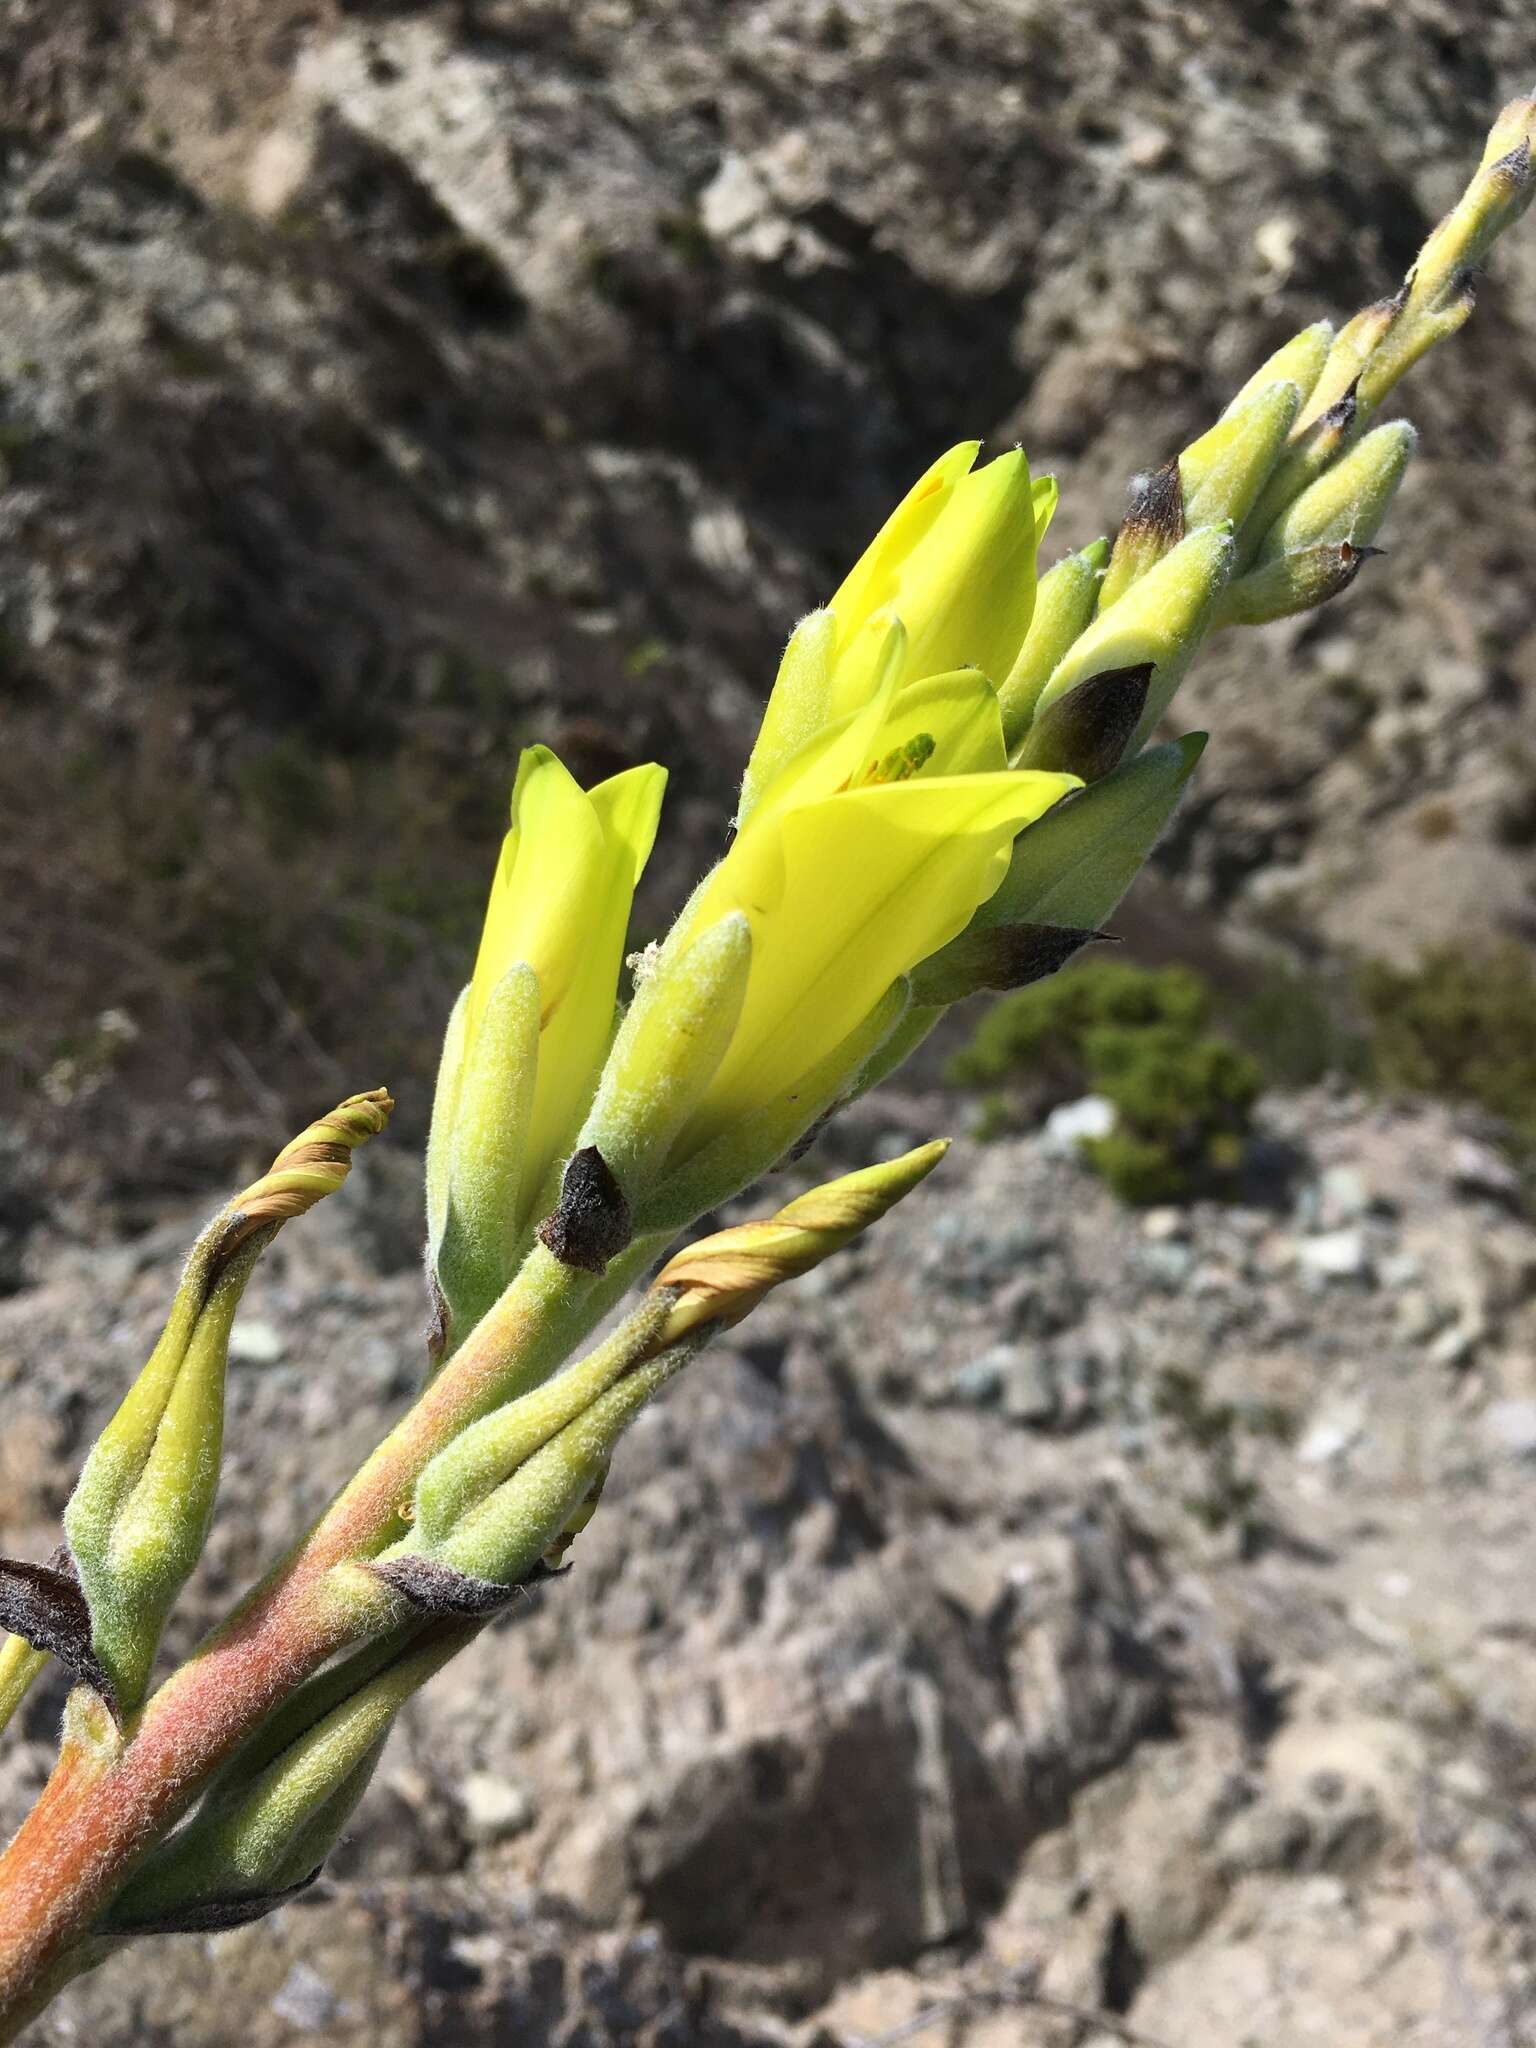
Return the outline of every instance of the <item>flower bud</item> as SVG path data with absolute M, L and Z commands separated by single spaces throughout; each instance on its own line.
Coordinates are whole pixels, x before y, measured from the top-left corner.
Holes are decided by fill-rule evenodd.
M 1014 761 L 1039 697 L 1051 675 L 1093 617 L 1110 552 L 1109 541 L 1103 539 L 1062 559 L 1039 582 L 1029 630 L 1018 656 L 998 693 L 1006 747 Z
M 1457 292 L 1461 278 L 1480 263 L 1496 237 L 1521 217 L 1536 191 L 1531 152 L 1536 141 L 1536 97 L 1522 96 L 1505 105 L 1489 134 L 1481 162 L 1459 201 L 1427 238 L 1408 280 L 1407 305 L 1410 319 L 1422 311 L 1432 311 Z
M 924 1179 L 947 1153 L 948 1140 L 937 1140 L 892 1160 L 855 1172 L 797 1198 L 768 1220 L 749 1223 L 717 1233 L 677 1254 L 656 1277 L 653 1293 L 677 1290 L 656 1341 L 669 1344 L 704 1326 L 724 1328 L 741 1321 L 773 1287 L 804 1274 L 866 1230 Z
M 1207 433 L 1184 450 L 1179 459 L 1186 524 L 1192 529 L 1227 518 L 1241 527 L 1277 462 L 1302 403 L 1301 385 L 1283 379 L 1262 387 L 1241 407 L 1229 409 Z
M 1314 609 L 1348 589 L 1366 562 L 1383 551 L 1345 541 L 1321 543 L 1272 558 L 1234 581 L 1222 595 L 1217 623 L 1222 626 L 1263 624 Z
M 114 1934 L 220 1928 L 259 1917 L 314 1877 L 350 1819 L 367 1786 L 400 1707 L 478 1631 L 479 1622 L 462 1621 L 418 1631 L 401 1631 L 363 1647 L 298 1690 L 214 1781 L 187 1825 L 154 1850 L 113 1903 L 107 1925 Z
M 1129 751 L 1136 752 L 1156 726 L 1203 639 L 1213 613 L 1215 599 L 1231 568 L 1234 550 L 1230 524 L 1223 522 L 1193 532 L 1135 584 L 1117 604 L 1104 609 L 1071 649 L 1050 680 L 1037 705 L 1036 716 L 1041 718 L 1049 706 L 1088 678 L 1107 670 L 1131 669 L 1145 662 L 1153 663 L 1150 691 Z
M 642 1198 L 725 1056 L 741 1016 L 752 959 L 752 927 L 743 912 L 731 911 L 687 942 L 666 948 L 641 978 L 606 1065 L 599 1090 L 577 1144 L 597 1147 L 631 1203 Z
M 1016 839 L 1007 876 L 961 937 L 927 962 L 914 979 L 914 995 L 924 1004 L 948 1003 L 998 984 L 998 973 L 1010 955 L 1027 963 L 1040 959 L 1052 932 L 1068 954 L 1108 920 L 1167 828 L 1206 743 L 1198 733 L 1148 750 L 1047 814 Z
M 1261 391 L 1277 383 L 1292 383 L 1296 385 L 1305 404 L 1317 382 L 1333 341 L 1333 327 L 1328 321 L 1320 321 L 1302 331 L 1283 345 L 1259 367 L 1228 403 L 1224 417 L 1242 411 Z
M 614 1029 L 616 996 L 633 894 L 654 838 L 666 775 L 657 766 L 636 767 L 585 792 L 547 748 L 531 747 L 521 757 L 512 798 L 512 821 L 493 882 L 474 973 L 463 1007 L 450 1023 L 435 1102 L 428 1165 L 429 1244 L 447 1321 L 445 1349 L 456 1346 L 509 1280 L 527 1252 L 591 1100 Z
M 523 1178 L 535 1165 L 528 1144 L 538 1066 L 541 1008 L 539 980 L 531 965 L 515 961 L 489 993 L 480 1020 L 475 1060 L 460 1064 L 452 1113 L 434 1128 L 428 1163 L 428 1257 L 455 1333 L 462 1337 L 496 1301 L 511 1277 L 521 1250 L 515 1229 L 508 1226 L 529 1197 Z M 450 1021 L 449 1039 L 462 1038 L 468 1011 L 468 991 Z
M 1106 611 L 1138 580 L 1165 558 L 1185 536 L 1184 498 L 1176 459 L 1131 480 L 1128 512 L 1116 538 L 1099 594 L 1099 612 Z
M 268 1171 L 214 1219 L 193 1248 L 163 1335 L 138 1379 L 95 1444 L 64 1514 L 64 1525 L 92 1622 L 92 1648 L 109 1680 L 120 1714 L 132 1712 L 144 1695 L 165 1618 L 202 1549 L 213 1508 L 221 1459 L 228 1336 L 250 1270 L 278 1228 L 342 1185 L 355 1147 L 382 1129 L 394 1104 L 383 1089 L 351 1098 L 286 1146 Z
M 1372 541 L 1379 530 L 1417 444 L 1417 433 L 1407 421 L 1394 421 L 1371 430 L 1288 507 L 1263 536 L 1259 544 L 1256 565 L 1321 542 L 1349 540 L 1362 547 Z

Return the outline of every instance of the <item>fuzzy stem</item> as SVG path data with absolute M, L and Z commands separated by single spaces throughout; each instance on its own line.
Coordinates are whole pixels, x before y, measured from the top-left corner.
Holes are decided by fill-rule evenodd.
M 638 1241 L 600 1277 L 570 1269 L 536 1248 L 507 1292 L 297 1547 L 154 1695 L 122 1743 L 67 1738 L 57 1768 L 35 1807 L 0 1860 L 0 1894 L 8 1907 L 0 1928 L 0 2043 L 8 2042 L 39 2008 L 40 1987 L 55 1983 L 71 1951 L 136 1863 L 186 1812 L 208 1777 L 306 1677 L 376 1622 L 322 1583 L 339 1563 L 376 1554 L 407 1527 L 400 1514 L 426 1461 L 476 1419 L 546 1377 L 580 1342 L 659 1247 L 655 1239 Z M 77 1719 L 93 1696 L 77 1688 L 70 1710 Z

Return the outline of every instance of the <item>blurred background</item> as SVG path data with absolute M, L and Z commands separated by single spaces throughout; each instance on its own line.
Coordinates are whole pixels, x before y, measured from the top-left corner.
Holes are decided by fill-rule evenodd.
M 387 1080 L 401 1109 L 347 1216 L 291 1232 L 251 1298 L 229 1502 L 188 1630 L 321 1498 L 412 1384 L 419 1317 L 414 1167 L 444 1015 L 468 968 L 519 745 L 547 739 L 586 780 L 656 757 L 673 779 L 635 936 L 650 937 L 718 846 L 780 646 L 934 454 L 958 437 L 1017 442 L 1063 486 L 1046 560 L 1115 527 L 1128 478 L 1195 435 L 1275 344 L 1390 290 L 1466 178 L 1497 106 L 1536 77 L 1524 0 L 1131 0 L 1109 12 L 1070 0 L 443 0 L 10 0 L 0 25 L 0 1382 L 6 1547 L 45 1546 L 79 1451 L 143 1346 L 198 1202 L 337 1096 Z M 1529 1461 L 1536 1452 L 1536 1241 L 1525 1206 L 1536 1098 L 1536 226 L 1498 247 L 1470 325 L 1399 387 L 1423 438 L 1374 564 L 1322 613 L 1213 642 L 1175 708 L 1214 736 L 1181 819 L 1122 916 L 1121 979 L 1086 970 L 933 1062 L 822 1159 L 976 1120 L 994 1136 L 829 1296 L 795 1302 L 640 1433 L 566 1601 L 479 1645 L 436 1737 L 405 1742 L 366 1812 L 350 1890 L 220 1945 L 247 1974 L 253 2037 L 738 2045 L 928 2039 L 963 2048 L 1123 2038 L 1026 2004 L 1030 1985 L 1164 2039 L 1357 2042 L 1536 2040 Z M 189 1961 L 76 1993 L 96 2039 L 198 2041 Z M 1078 1157 L 1086 1096 L 1139 1138 L 1133 1157 Z M 39 1763 L 57 1696 L 40 1695 L 19 1777 Z
M 747 741 L 790 623 L 826 593 L 910 478 L 955 438 L 1019 441 L 1063 486 L 1048 558 L 1115 526 L 1128 477 L 1194 435 L 1279 339 L 1391 288 L 1464 178 L 1491 113 L 1534 61 L 1521 8 L 1481 8 L 1473 35 L 1454 6 L 1130 6 L 1113 27 L 1074 4 L 533 5 L 524 0 L 407 8 L 324 0 L 161 0 L 136 8 L 12 0 L 0 46 L 4 163 L 0 687 L 3 691 L 0 1114 L 127 1195 L 193 1185 L 316 1099 L 388 1078 L 418 1135 L 442 1017 L 466 970 L 519 744 L 544 737 L 590 778 L 654 755 L 673 770 L 666 830 L 639 915 L 654 930 L 721 837 Z M 1402 390 L 1425 439 L 1386 536 L 1392 555 L 1323 614 L 1214 644 L 1179 702 L 1178 720 L 1217 733 L 1194 797 L 1126 928 L 1203 956 L 1232 942 L 1410 960 L 1424 943 L 1526 928 L 1535 845 L 1535 238 L 1502 245 L 1473 324 Z

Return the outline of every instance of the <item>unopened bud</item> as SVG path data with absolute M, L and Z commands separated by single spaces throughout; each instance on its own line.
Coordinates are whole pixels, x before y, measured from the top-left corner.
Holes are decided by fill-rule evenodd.
M 1262 624 L 1314 609 L 1349 588 L 1365 562 L 1383 551 L 1345 540 L 1303 548 L 1269 560 L 1233 581 L 1221 595 L 1217 624 Z
M 1400 292 L 1381 299 L 1361 309 L 1337 333 L 1321 373 L 1296 423 L 1293 437 L 1300 442 L 1310 428 L 1339 405 L 1346 396 L 1353 396 L 1362 374 L 1377 349 L 1401 322 L 1404 310 L 1404 295 Z
M 665 1163 L 670 1148 L 702 1098 L 728 1050 L 743 1008 L 752 958 L 751 925 L 745 913 L 734 910 L 675 952 L 668 946 L 638 987 L 605 1067 L 599 1089 L 578 1140 L 578 1147 L 597 1147 L 631 1203 L 639 1203 Z
M 1303 405 L 1310 396 L 1327 358 L 1334 336 L 1331 322 L 1321 321 L 1303 330 L 1271 355 L 1236 393 L 1225 410 L 1228 416 L 1244 409 L 1260 392 L 1276 383 L 1293 383 L 1299 388 Z
M 1350 541 L 1363 548 L 1376 537 L 1418 442 L 1416 432 L 1407 421 L 1395 421 L 1373 429 L 1291 504 L 1260 541 L 1255 568 L 1276 557 L 1324 542 Z
M 150 1359 L 93 1448 L 63 1518 L 91 1621 L 93 1650 L 107 1674 L 121 1711 L 128 1714 L 142 1699 L 167 1613 L 201 1552 L 211 1516 L 220 1467 L 229 1332 L 250 1271 L 278 1228 L 342 1185 L 355 1147 L 382 1129 L 394 1104 L 383 1089 L 349 1099 L 286 1146 L 268 1171 L 213 1220 L 193 1248 L 164 1332 Z
M 365 1791 L 399 1709 L 438 1669 L 472 1639 L 480 1623 L 466 1620 L 373 1642 L 300 1688 L 216 1780 L 187 1824 L 151 1854 L 112 1905 L 108 1931 L 135 1934 L 193 1929 L 212 1931 L 262 1917 L 314 1877 L 343 1830 Z
M 526 962 L 515 962 L 486 997 L 470 1057 L 461 1063 L 450 1112 L 434 1119 L 429 1159 L 429 1259 L 446 1311 L 449 1348 L 461 1341 L 502 1293 L 527 1247 L 519 1242 L 518 1217 L 529 1193 L 523 1187 L 538 1065 L 541 999 L 538 975 Z M 450 1022 L 444 1056 L 462 1037 L 469 998 L 467 990 Z
M 1038 700 L 1051 675 L 1094 616 L 1110 550 L 1108 540 L 1099 540 L 1082 550 L 1065 557 L 1040 579 L 1030 627 L 1019 656 L 998 693 L 1005 740 L 1010 756 L 1014 756 L 1028 728 Z
M 1041 719 L 1050 705 L 1093 675 L 1112 669 L 1124 670 L 1149 662 L 1154 666 L 1148 696 L 1130 751 L 1134 752 L 1146 740 L 1167 707 L 1205 635 L 1212 616 L 1215 599 L 1230 572 L 1234 551 L 1230 523 L 1223 522 L 1195 531 L 1143 577 L 1112 607 L 1103 610 L 1067 654 L 1039 699 L 1036 716 Z
M 1408 303 L 1411 314 L 1437 309 L 1465 273 L 1479 264 L 1496 237 L 1522 216 L 1536 190 L 1531 154 L 1536 138 L 1536 99 L 1524 95 L 1506 104 L 1491 130 L 1481 162 L 1459 201 L 1430 234 L 1409 277 Z
M 1271 473 L 1270 478 L 1245 523 L 1240 553 L 1243 563 L 1249 560 L 1262 537 L 1294 502 L 1324 474 L 1349 445 L 1357 429 L 1360 405 L 1353 382 L 1335 402 L 1303 429 L 1295 432 Z
M 1170 822 L 1206 743 L 1204 735 L 1196 734 L 1151 748 L 1049 813 L 1016 839 L 1008 872 L 999 888 L 978 913 L 970 930 L 981 926 L 1046 925 L 1096 931 L 1109 919 Z M 925 966 L 934 968 L 947 957 L 941 954 Z
M 797 1198 L 769 1220 L 745 1224 L 710 1236 L 675 1256 L 658 1274 L 653 1290 L 663 1296 L 676 1289 L 657 1341 L 672 1344 L 702 1326 L 725 1327 L 742 1320 L 772 1288 L 809 1271 L 875 1223 L 931 1172 L 948 1150 L 948 1141 L 938 1140 L 892 1160 L 846 1176 Z
M 1185 536 L 1184 498 L 1177 459 L 1157 469 L 1134 478 L 1130 488 L 1130 500 L 1126 518 L 1117 536 L 1099 595 L 1099 611 L 1108 610 L 1129 587 L 1165 558 Z
M 1274 469 L 1301 404 L 1301 387 L 1291 381 L 1280 381 L 1260 388 L 1244 406 L 1230 410 L 1204 435 L 1184 450 L 1179 459 L 1186 520 L 1191 529 L 1228 518 L 1241 527 Z

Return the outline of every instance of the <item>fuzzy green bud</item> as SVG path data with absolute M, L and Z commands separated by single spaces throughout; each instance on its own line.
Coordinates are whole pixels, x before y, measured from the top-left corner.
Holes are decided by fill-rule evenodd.
M 525 1249 L 512 1223 L 529 1193 L 523 1187 L 538 1065 L 541 1004 L 538 974 L 525 962 L 510 966 L 486 998 L 472 1058 L 454 1078 L 455 1104 L 452 1117 L 434 1121 L 428 1168 L 428 1253 L 447 1314 L 447 1330 L 457 1342 L 501 1295 Z M 445 1045 L 461 1047 L 468 1002 L 467 989 L 453 1012 Z
M 595 1101 L 576 1144 L 597 1147 L 631 1204 L 641 1201 L 664 1166 L 669 1150 L 698 1104 L 728 1050 L 742 1011 L 752 959 L 752 934 L 748 918 L 739 911 L 729 913 L 678 948 L 664 947 L 652 966 L 637 968 L 637 989 L 606 1064 Z
M 914 979 L 914 993 L 920 1005 L 944 1005 L 984 990 L 1021 985 L 1061 964 L 1112 915 L 1171 821 L 1205 745 L 1205 735 L 1196 734 L 1149 749 L 1051 811 L 1016 840 L 1005 880 L 961 936 L 923 965 Z M 943 1009 L 927 1007 L 913 1013 L 931 1024 Z
M 1133 752 L 1143 745 L 1165 711 L 1206 633 L 1218 594 L 1229 573 L 1234 553 L 1230 523 L 1221 522 L 1192 533 L 1133 585 L 1119 603 L 1104 609 L 1061 662 L 1038 702 L 1037 719 L 1062 696 L 1097 673 L 1152 663 L 1153 670 L 1145 706 L 1129 751 Z
M 1184 497 L 1177 460 L 1132 479 L 1127 516 L 1117 536 L 1099 593 L 1099 609 L 1102 614 L 1114 605 L 1130 587 L 1165 559 L 1185 537 Z
M 1227 415 L 1241 411 L 1264 389 L 1277 383 L 1292 383 L 1298 387 L 1303 405 L 1309 399 L 1325 364 L 1334 336 L 1331 322 L 1320 321 L 1302 331 L 1284 344 L 1260 366 L 1234 396 L 1226 408 Z
M 112 1688 L 117 1713 L 129 1714 L 142 1700 L 167 1614 L 200 1553 L 211 1517 L 220 1468 L 229 1331 L 249 1274 L 277 1229 L 343 1184 L 354 1148 L 382 1129 L 394 1104 L 383 1090 L 351 1098 L 284 1148 L 268 1171 L 215 1218 L 193 1247 L 164 1332 L 146 1366 L 92 1449 L 63 1519 L 91 1620 L 93 1649 Z
M 1228 518 L 1240 526 L 1252 508 L 1278 460 L 1302 403 L 1301 385 L 1283 379 L 1260 388 L 1243 406 L 1230 409 L 1209 431 L 1183 451 L 1179 459 L 1186 524 L 1192 529 Z
M 301 1688 L 213 1783 L 188 1824 L 153 1852 L 113 1904 L 108 1930 L 125 1933 L 237 1923 L 272 1904 L 313 1877 L 343 1831 L 365 1790 L 400 1707 L 477 1632 L 478 1622 L 464 1621 L 399 1631 L 363 1648 Z
M 1110 551 L 1109 541 L 1102 539 L 1060 561 L 1039 580 L 1031 624 L 1018 657 L 998 693 L 1006 746 L 1012 759 L 1026 733 L 1041 692 L 1075 640 L 1085 630 L 1093 617 Z

